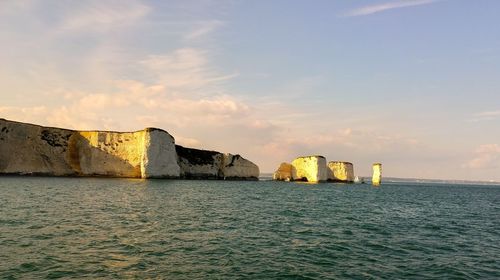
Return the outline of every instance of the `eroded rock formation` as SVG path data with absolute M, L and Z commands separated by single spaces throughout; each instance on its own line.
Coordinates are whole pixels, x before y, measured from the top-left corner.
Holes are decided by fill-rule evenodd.
M 281 163 L 279 167 L 273 174 L 273 180 L 284 181 L 291 181 L 292 179 L 292 165 L 288 163 L 284 162 L 282 163 Z
M 249 180 L 257 180 L 260 172 L 258 166 L 248 160 L 244 158 L 239 155 L 235 155 L 227 153 L 223 154 L 222 174 L 225 180 L 238 180 L 242 179 Z
M 322 156 L 305 156 L 303 157 L 299 157 L 292 161 L 292 179 L 296 181 L 304 181 L 317 183 L 318 182 L 325 182 L 327 179 L 327 174 L 326 159 Z
M 350 183 L 354 182 L 354 173 L 353 164 L 349 162 L 335 161 L 331 161 L 329 162 L 328 163 L 328 180 L 334 182 L 339 182 Z
M 382 176 L 382 164 L 380 163 L 374 163 L 372 167 L 373 168 L 372 183 L 372 184 L 376 186 L 380 185 Z
M 178 160 L 181 170 L 180 175 L 182 178 L 193 179 L 214 179 L 237 180 L 258 180 L 259 172 L 259 167 L 250 161 L 245 159 L 239 155 L 225 154 L 214 151 L 210 151 L 197 149 L 187 148 L 177 145 L 176 146 Z
M 198 150 L 180 147 L 176 149 L 173 137 L 165 131 L 157 128 L 147 128 L 143 130 L 134 132 L 90 131 L 80 131 L 34 125 L 0 119 L 0 174 L 63 176 L 95 176 L 141 178 L 178 178 L 182 176 L 196 178 L 233 179 L 257 179 L 260 171 L 256 165 L 238 155 L 224 154 L 216 152 Z
M 282 181 L 293 181 L 322 182 L 328 181 L 329 182 L 353 183 L 355 178 L 353 164 L 349 162 L 337 161 L 330 161 L 327 166 L 324 156 L 305 156 L 297 158 L 290 164 L 285 162 L 281 163 L 278 169 L 273 174 L 273 180 Z

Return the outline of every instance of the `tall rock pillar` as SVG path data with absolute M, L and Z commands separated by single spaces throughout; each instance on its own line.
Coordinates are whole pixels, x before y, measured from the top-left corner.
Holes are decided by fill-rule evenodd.
M 374 163 L 372 167 L 373 169 L 372 184 L 375 186 L 379 186 L 381 182 L 381 176 L 382 178 L 381 172 L 382 174 L 382 164 L 380 163 Z

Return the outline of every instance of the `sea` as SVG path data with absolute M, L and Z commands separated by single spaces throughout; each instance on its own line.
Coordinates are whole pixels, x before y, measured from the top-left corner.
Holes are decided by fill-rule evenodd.
M 315 184 L 269 181 L 153 180 L 88 178 L 0 177 L 0 279 L 500 279 L 500 185 L 492 183 L 421 182 L 417 181 L 387 181 L 376 187 L 366 184 Z

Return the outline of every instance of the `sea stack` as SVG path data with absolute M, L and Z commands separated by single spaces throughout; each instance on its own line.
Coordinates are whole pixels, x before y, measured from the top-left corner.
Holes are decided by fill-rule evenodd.
M 291 164 L 285 162 L 281 163 L 279 167 L 273 174 L 273 180 L 282 181 L 304 181 L 313 183 L 328 182 L 354 183 L 354 171 L 353 164 L 349 162 L 337 161 L 330 161 L 327 166 L 325 157 L 318 155 L 312 155 L 310 156 L 297 157 Z
M 273 180 L 282 181 L 291 181 L 292 179 L 292 166 L 290 163 L 282 162 L 279 167 L 273 174 Z
M 330 161 L 328 164 L 328 169 L 327 171 L 329 172 L 328 181 L 337 182 L 349 183 L 353 183 L 354 181 L 354 173 L 353 164 L 349 162 L 335 161 Z
M 381 182 L 382 164 L 380 163 L 374 163 L 372 167 L 373 169 L 372 184 L 375 186 L 379 186 Z
M 296 158 L 292 163 L 292 179 L 296 181 L 305 181 L 314 183 L 323 182 L 327 181 L 327 174 L 326 159 L 322 156 L 307 156 Z

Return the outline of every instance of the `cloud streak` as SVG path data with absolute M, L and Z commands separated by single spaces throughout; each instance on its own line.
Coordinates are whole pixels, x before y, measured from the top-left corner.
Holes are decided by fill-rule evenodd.
M 500 119 L 500 110 L 496 110 L 498 111 L 489 111 L 481 112 L 474 114 L 472 118 L 467 121 L 474 122 L 487 121 L 491 121 L 495 120 Z
M 389 2 L 378 4 L 360 7 L 347 12 L 343 15 L 346 17 L 364 16 L 382 12 L 395 9 L 417 6 L 435 3 L 440 0 L 408 0 L 406 1 L 401 1 Z
M 199 26 L 191 31 L 185 35 L 184 34 L 184 39 L 187 41 L 195 40 L 200 39 L 205 37 L 209 34 L 213 32 L 218 28 L 223 25 L 223 22 L 216 20 L 213 20 L 209 21 L 204 21 L 199 23 Z
M 500 145 L 496 144 L 484 144 L 486 145 L 481 145 L 476 149 L 475 153 L 475 157 L 465 164 L 464 167 L 474 169 L 490 169 L 497 168 L 500 164 Z
M 86 3 L 86 5 L 67 14 L 60 28 L 65 31 L 107 31 L 116 28 L 125 26 L 142 18 L 148 14 L 151 8 L 139 2 L 133 1 L 123 1 L 109 0 L 107 1 L 90 1 Z

